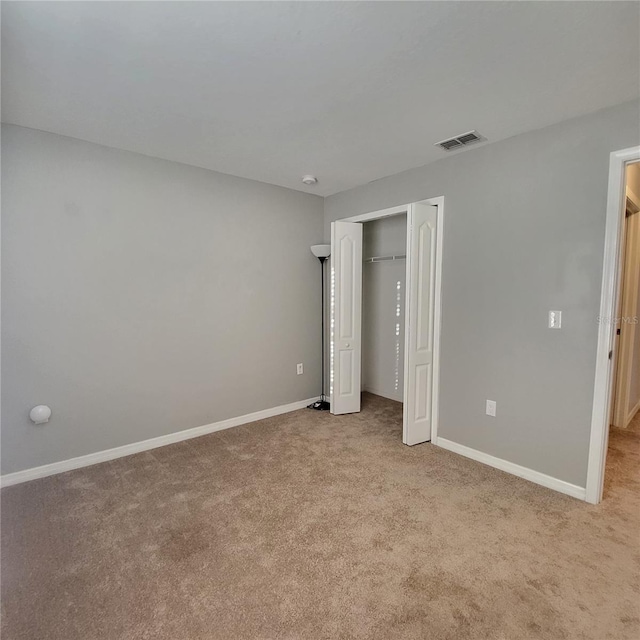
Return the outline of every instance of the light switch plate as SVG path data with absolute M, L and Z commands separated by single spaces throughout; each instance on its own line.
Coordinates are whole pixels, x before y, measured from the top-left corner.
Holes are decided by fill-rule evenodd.
M 490 400 L 486 400 L 486 415 L 488 415 L 494 417 L 496 416 L 496 411 L 497 405 L 496 401 Z
M 557 329 L 561 328 L 562 311 L 558 310 L 550 310 L 548 320 L 548 327 L 553 329 Z
M 298 363 L 297 366 L 297 375 L 302 375 L 303 373 L 303 363 Z

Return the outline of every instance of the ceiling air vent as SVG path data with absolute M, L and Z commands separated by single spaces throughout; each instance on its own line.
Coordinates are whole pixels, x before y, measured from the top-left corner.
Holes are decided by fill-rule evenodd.
M 452 138 L 441 141 L 435 144 L 434 146 L 438 146 L 447 151 L 465 146 L 486 139 L 474 130 L 459 135 Z

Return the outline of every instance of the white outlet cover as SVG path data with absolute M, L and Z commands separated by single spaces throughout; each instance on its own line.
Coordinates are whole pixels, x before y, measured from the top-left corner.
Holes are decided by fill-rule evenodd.
M 303 373 L 303 365 L 302 363 L 298 363 L 297 366 L 297 375 L 302 375 Z
M 486 400 L 486 414 L 495 418 L 496 414 L 497 405 L 496 401 L 490 400 Z

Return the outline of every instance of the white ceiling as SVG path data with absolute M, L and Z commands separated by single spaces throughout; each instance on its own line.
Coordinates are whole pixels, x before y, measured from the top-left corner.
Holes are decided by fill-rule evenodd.
M 445 157 L 446 153 L 432 146 L 435 141 L 475 128 L 492 141 L 639 97 L 639 46 L 640 3 L 596 2 L 474 2 L 251 2 L 2 2 L 2 120 L 8 122 L 323 195 L 327 195 Z M 318 176 L 319 184 L 307 188 L 299 179 L 307 172 Z

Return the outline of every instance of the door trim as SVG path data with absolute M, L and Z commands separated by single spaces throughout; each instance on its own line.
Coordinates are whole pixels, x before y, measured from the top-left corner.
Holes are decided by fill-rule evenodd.
M 619 277 L 621 265 L 621 245 L 625 198 L 624 189 L 626 164 L 640 160 L 640 145 L 610 153 L 608 190 L 605 229 L 604 250 L 596 360 L 593 402 L 585 500 L 595 505 L 602 500 L 612 391 L 613 373 L 615 362 L 609 359 L 609 352 L 613 349 L 615 322 L 606 321 L 615 317 L 619 298 Z
M 433 443 L 437 437 L 439 413 L 440 360 L 441 321 L 442 315 L 442 276 L 444 217 L 444 210 L 445 196 L 436 197 L 418 201 L 414 204 L 424 204 L 436 206 L 437 210 L 435 277 L 434 308 L 433 365 L 432 388 L 432 407 L 431 440 Z M 410 203 L 385 209 L 338 219 L 343 222 L 365 222 L 396 215 L 408 213 Z M 407 360 L 408 350 L 407 337 L 405 334 L 405 368 Z M 407 245 L 408 247 L 410 229 L 407 224 Z M 405 305 L 409 305 L 408 295 L 405 295 Z M 403 414 L 406 409 L 403 405 Z

